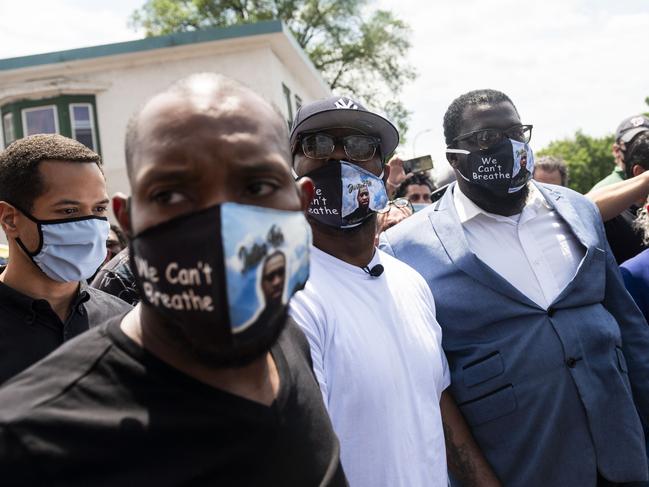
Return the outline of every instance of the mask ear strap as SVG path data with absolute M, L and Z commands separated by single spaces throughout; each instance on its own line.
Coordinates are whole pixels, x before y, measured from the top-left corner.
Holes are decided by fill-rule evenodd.
M 32 261 L 38 267 L 37 263 L 33 260 L 33 256 L 37 255 L 42 250 L 43 244 L 43 237 L 41 225 L 41 222 L 28 212 L 22 209 L 21 207 L 10 201 L 5 201 L 8 203 L 25 216 L 36 224 L 39 236 L 39 244 L 37 248 L 34 252 L 30 252 L 19 237 L 14 239 L 19 246 Z
M 32 261 L 36 264 L 36 262 L 32 258 L 37 255 L 42 249 L 43 243 L 43 239 L 41 230 L 40 225 L 38 226 L 39 232 L 39 245 L 35 252 L 30 252 L 19 237 L 15 238 L 16 242 L 19 246 Z
M 42 222 L 41 221 L 22 208 L 11 201 L 7 200 L 4 201 L 12 206 L 21 213 L 34 222 L 38 224 Z

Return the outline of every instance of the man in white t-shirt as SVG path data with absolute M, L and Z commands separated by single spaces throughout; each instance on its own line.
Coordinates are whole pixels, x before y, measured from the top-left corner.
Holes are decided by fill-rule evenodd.
M 433 296 L 423 278 L 413 269 L 374 247 L 376 212 L 388 203 L 382 177 L 387 177 L 384 157 L 396 149 L 399 133 L 389 121 L 365 109 L 352 99 L 335 97 L 305 105 L 297 112 L 290 139 L 296 176 L 310 178 L 315 185 L 315 196 L 308 211 L 314 239 L 309 282 L 291 301 L 291 315 L 303 329 L 310 343 L 314 369 L 336 432 L 340 439 L 342 464 L 352 487 L 447 486 L 445 433 L 451 472 L 468 485 L 499 485 L 472 438 L 450 394 L 444 390 L 449 386 L 449 371 L 441 345 L 441 330 L 436 320 Z M 366 212 L 359 212 L 359 187 L 370 194 Z

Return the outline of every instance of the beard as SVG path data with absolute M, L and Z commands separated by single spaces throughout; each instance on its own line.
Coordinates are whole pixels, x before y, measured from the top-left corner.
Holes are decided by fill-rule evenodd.
M 285 327 L 288 317 L 288 309 L 280 303 L 280 306 L 266 307 L 252 325 L 246 330 L 237 335 L 230 334 L 226 336 L 222 333 L 197 333 L 193 327 L 165 315 L 155 308 L 142 303 L 150 309 L 157 318 L 155 326 L 162 328 L 166 336 L 178 347 L 186 351 L 201 365 L 211 368 L 236 368 L 246 366 L 265 355 L 274 346 Z
M 529 194 L 529 182 L 522 187 L 522 189 L 514 193 L 508 193 L 501 195 L 497 195 L 491 191 L 479 185 L 466 182 L 462 179 L 458 177 L 458 184 L 465 195 L 478 206 L 482 209 L 488 212 L 505 216 L 510 216 L 521 212 Z
M 307 214 L 307 222 L 313 227 L 317 228 L 320 233 L 329 237 L 336 238 L 340 238 L 341 234 L 348 236 L 353 236 L 368 230 L 368 228 L 375 228 L 377 214 L 372 212 L 369 217 L 364 220 L 357 226 L 349 228 L 340 228 L 324 224 L 313 218 Z

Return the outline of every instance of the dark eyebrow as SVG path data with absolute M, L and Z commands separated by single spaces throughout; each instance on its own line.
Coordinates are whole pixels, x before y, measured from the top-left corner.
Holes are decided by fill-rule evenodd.
M 186 167 L 180 167 L 166 168 L 158 166 L 147 170 L 143 177 L 136 183 L 139 185 L 145 187 L 158 182 L 182 182 L 182 183 L 194 181 L 198 178 Z
M 74 200 L 62 199 L 55 203 L 54 202 L 54 206 L 73 205 L 81 205 L 81 202 Z
M 78 206 L 82 204 L 81 202 L 74 200 L 63 199 L 53 204 L 55 205 L 52 206 Z M 106 204 L 110 203 L 110 199 L 104 199 L 94 204 Z
M 262 173 L 275 172 L 279 170 L 284 163 L 279 161 L 275 162 L 267 161 L 257 161 L 248 163 L 242 162 L 238 169 L 243 172 L 250 173 Z M 290 166 L 287 161 L 286 166 L 287 170 L 290 171 Z

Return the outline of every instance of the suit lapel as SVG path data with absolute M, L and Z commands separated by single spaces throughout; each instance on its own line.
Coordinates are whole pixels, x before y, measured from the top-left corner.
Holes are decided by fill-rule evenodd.
M 450 259 L 456 267 L 477 281 L 494 290 L 515 300 L 536 308 L 540 307 L 518 290 L 499 274 L 483 262 L 470 251 L 465 235 L 454 205 L 452 193 L 456 183 L 453 183 L 449 188 L 434 210 L 429 215 L 429 219 L 436 234 Z
M 583 223 L 583 219 L 578 216 L 572 204 L 570 204 L 567 198 L 560 193 L 550 188 L 544 187 L 533 182 L 548 203 L 570 227 L 575 235 L 584 247 L 588 250 L 597 243 L 597 241 L 592 231 L 587 230 Z
M 576 287 L 580 285 L 580 281 L 586 277 L 597 252 L 601 252 L 604 250 L 597 248 L 598 241 L 596 236 L 593 231 L 584 226 L 584 219 L 579 217 L 574 207 L 565 196 L 558 192 L 549 188 L 533 183 L 543 195 L 548 203 L 570 227 L 577 238 L 584 247 L 586 251 L 572 279 L 555 299 L 552 304 L 558 303 L 573 292 Z

